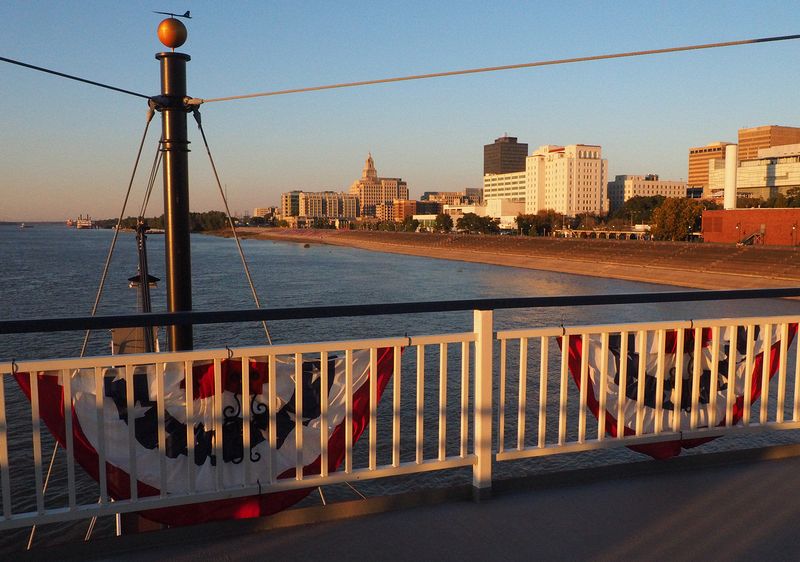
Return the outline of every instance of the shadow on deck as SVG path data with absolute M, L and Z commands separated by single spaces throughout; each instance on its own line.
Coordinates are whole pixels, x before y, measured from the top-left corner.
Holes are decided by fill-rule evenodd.
M 496 482 L 491 500 L 472 502 L 470 486 L 414 493 L 291 510 L 265 520 L 235 521 L 170 530 L 70 546 L 58 551 L 57 559 L 112 559 L 227 560 L 275 559 L 308 560 L 374 559 L 383 560 L 490 559 L 494 560 L 567 559 L 617 560 L 750 559 L 797 559 L 799 504 L 796 500 L 800 458 L 800 444 L 578 470 Z

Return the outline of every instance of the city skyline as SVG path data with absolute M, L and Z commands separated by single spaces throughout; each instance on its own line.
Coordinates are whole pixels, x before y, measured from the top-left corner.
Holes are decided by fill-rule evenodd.
M 609 162 L 609 175 L 654 173 L 671 180 L 687 179 L 687 149 L 719 140 L 735 142 L 737 129 L 762 125 L 797 125 L 792 97 L 797 79 L 785 71 L 800 45 L 789 42 L 536 69 L 202 105 L 204 126 L 233 210 L 278 204 L 280 193 L 296 189 L 345 191 L 356 177 L 364 155 L 371 151 L 384 175 L 404 178 L 414 199 L 427 192 L 481 187 L 484 145 L 507 133 L 533 146 L 576 142 L 601 145 Z M 752 6 L 745 2 L 727 2 L 724 9 L 687 2 L 550 5 L 545 10 L 519 5 L 489 7 L 468 3 L 456 12 L 423 3 L 285 6 L 247 3 L 232 11 L 208 2 L 192 3 L 188 42 L 180 50 L 193 56 L 188 66 L 189 94 L 204 98 L 356 80 L 672 46 L 791 34 L 800 15 L 778 1 Z M 4 118 L 0 220 L 60 220 L 83 213 L 98 217 L 118 216 L 145 121 L 145 101 L 3 63 Z M 160 20 L 143 1 L 119 5 L 93 1 L 77 7 L 48 2 L 0 5 L 6 29 L 0 40 L 0 55 L 150 95 L 157 93 L 158 77 L 156 26 Z M 190 119 L 192 211 L 222 208 L 197 130 Z M 160 125 L 154 119 L 127 214 L 137 213 Z M 160 215 L 161 197 L 154 197 L 147 214 Z M 38 29 L 51 29 L 43 41 Z

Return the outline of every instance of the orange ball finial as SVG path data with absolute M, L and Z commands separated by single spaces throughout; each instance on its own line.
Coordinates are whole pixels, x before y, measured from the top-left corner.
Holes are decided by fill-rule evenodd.
M 183 45 L 187 39 L 188 33 L 184 24 L 175 18 L 168 18 L 159 23 L 157 33 L 160 41 L 167 47 L 173 49 L 177 48 Z

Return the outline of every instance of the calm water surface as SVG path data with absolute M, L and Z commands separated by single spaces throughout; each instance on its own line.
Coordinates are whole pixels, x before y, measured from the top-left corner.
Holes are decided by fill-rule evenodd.
M 679 290 L 669 286 L 371 252 L 332 246 L 245 240 L 243 245 L 263 307 L 380 303 L 501 297 L 625 293 Z M 15 319 L 89 315 L 113 233 L 107 230 L 78 231 L 61 225 L 38 225 L 30 229 L 0 225 L 0 261 L 5 267 L 0 289 L 0 318 Z M 800 303 L 772 299 L 714 303 L 686 303 L 513 310 L 496 312 L 496 329 L 546 326 L 799 313 Z M 472 314 L 452 313 L 274 322 L 269 326 L 275 343 L 286 343 L 420 334 L 471 330 Z M 193 234 L 192 239 L 194 310 L 252 309 L 253 302 L 233 240 Z M 136 309 L 136 292 L 127 287 L 127 278 L 136 274 L 135 241 L 133 233 L 120 233 L 98 314 L 130 313 Z M 79 355 L 82 332 L 9 336 L 0 336 L 0 361 Z M 634 452 L 621 450 L 560 457 L 497 467 L 501 476 L 640 459 Z M 201 326 L 195 329 L 195 348 L 264 344 L 264 335 L 259 324 Z M 81 539 L 86 523 L 50 526 L 41 530 L 38 544 Z M 727 438 L 701 448 L 707 450 L 736 446 L 750 446 L 796 439 L 792 432 L 782 432 L 778 437 Z M 155 234 L 148 238 L 151 274 L 164 279 L 164 238 Z M 467 482 L 470 473 L 414 476 L 414 485 L 443 485 Z M 364 483 L 362 491 L 370 495 L 400 491 L 409 487 L 409 479 Z M 0 533 L 0 547 L 11 550 L 24 547 L 27 531 Z M 109 348 L 107 331 L 93 334 L 89 354 L 108 354 Z M 14 384 L 6 384 L 10 412 L 27 407 Z M 153 310 L 165 310 L 163 285 L 153 292 Z M 99 524 L 99 535 L 111 534 L 113 523 L 107 518 Z M 63 462 L 57 464 L 54 486 L 65 481 Z M 19 472 L 31 471 L 30 451 L 11 451 L 29 461 Z M 346 490 L 327 492 L 334 497 L 354 497 Z M 81 479 L 82 490 L 91 495 L 93 483 Z M 48 439 L 45 448 L 48 457 L 52 441 Z

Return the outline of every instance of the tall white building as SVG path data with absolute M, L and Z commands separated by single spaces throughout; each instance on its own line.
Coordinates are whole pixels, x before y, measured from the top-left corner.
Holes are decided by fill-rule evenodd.
M 508 200 L 518 202 L 524 202 L 526 199 L 526 171 L 516 172 L 498 174 L 485 174 L 483 178 L 483 199 L 485 203 L 492 200 Z
M 618 209 L 628 200 L 637 196 L 649 197 L 659 195 L 670 198 L 686 198 L 687 182 L 679 181 L 661 180 L 657 174 L 649 174 L 647 175 L 616 175 L 614 181 L 608 183 L 608 198 L 611 211 Z
M 525 185 L 525 213 L 534 214 L 541 210 L 551 209 L 568 216 L 573 216 L 585 213 L 604 213 L 608 211 L 607 184 L 608 167 L 607 160 L 602 158 L 601 146 L 577 144 L 565 146 L 543 145 L 526 159 Z

